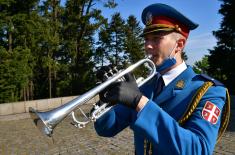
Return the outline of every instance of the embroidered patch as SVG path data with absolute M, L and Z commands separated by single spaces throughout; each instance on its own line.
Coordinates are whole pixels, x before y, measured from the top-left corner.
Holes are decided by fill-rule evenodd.
M 176 84 L 176 88 L 180 89 L 184 88 L 185 82 L 183 80 L 179 80 Z
M 216 105 L 209 101 L 207 101 L 202 111 L 202 117 L 209 122 L 213 124 L 216 124 L 218 120 L 218 118 L 220 114 L 221 111 Z

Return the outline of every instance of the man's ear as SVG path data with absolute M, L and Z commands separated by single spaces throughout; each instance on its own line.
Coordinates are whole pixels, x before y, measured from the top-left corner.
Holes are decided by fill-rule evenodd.
M 177 41 L 177 45 L 176 52 L 183 51 L 184 47 L 185 47 L 186 39 L 185 38 L 181 38 Z

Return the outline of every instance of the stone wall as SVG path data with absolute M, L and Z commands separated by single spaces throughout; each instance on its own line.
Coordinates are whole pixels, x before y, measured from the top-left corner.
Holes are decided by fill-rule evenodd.
M 28 113 L 29 111 L 29 107 L 31 107 L 40 111 L 47 111 L 47 110 L 55 108 L 60 106 L 72 100 L 78 96 L 71 96 L 69 97 L 63 97 L 47 99 L 37 100 L 28 101 L 16 102 L 10 103 L 0 104 L 0 116 L 13 115 L 17 114 Z M 95 103 L 98 99 L 98 97 L 95 97 L 89 101 L 88 102 L 87 104 L 91 103 Z
M 28 113 L 29 111 L 29 107 L 31 107 L 40 111 L 46 111 L 60 106 L 72 100 L 78 96 L 71 96 L 69 97 L 63 97 L 48 99 L 37 100 L 29 101 L 16 102 L 10 103 L 0 104 L 0 120 L 11 120 L 28 118 L 29 117 Z M 85 104 L 85 105 L 89 104 L 91 105 L 99 100 L 98 96 L 96 96 Z M 235 109 L 235 103 L 234 105 L 235 97 L 233 94 L 231 97 L 231 109 Z

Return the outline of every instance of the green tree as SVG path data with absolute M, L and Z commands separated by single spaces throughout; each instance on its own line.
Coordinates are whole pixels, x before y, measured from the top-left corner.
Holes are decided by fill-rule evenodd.
M 183 51 L 181 57 L 184 61 L 187 61 L 188 59 L 188 57 L 185 51 Z
M 126 66 L 137 62 L 145 57 L 144 42 L 144 41 L 143 37 L 140 37 L 140 35 L 143 31 L 143 29 L 140 25 L 139 21 L 137 21 L 136 17 L 132 15 L 130 15 L 127 20 L 126 24 L 125 25 L 125 35 L 124 46 L 124 50 L 127 55 L 128 59 L 126 59 L 126 63 L 124 64 L 124 68 L 128 67 Z M 144 65 L 141 65 L 141 66 L 134 70 L 134 75 L 137 77 L 146 77 L 147 73 L 147 67 L 146 69 Z
M 7 0 L 5 1 L 0 1 L 0 35 L 1 56 L 2 55 L 1 62 L 2 60 L 1 69 L 1 85 L 11 89 L 2 88 L 3 92 L 1 93 L 2 101 L 13 101 L 20 100 L 24 99 L 25 100 L 29 99 L 32 95 L 32 72 L 33 60 L 31 52 L 29 45 L 33 42 L 33 38 L 29 37 L 32 33 L 31 28 L 35 26 L 33 20 L 31 20 L 30 12 L 37 6 L 38 0 L 29 1 L 11 0 Z M 2 94 L 10 92 L 11 96 L 10 98 L 6 95 L 2 95 Z M 2 68 L 10 68 L 6 71 Z
M 125 22 L 122 18 L 120 14 L 121 13 L 115 13 L 112 17 L 110 22 L 109 25 L 109 33 L 110 39 L 111 45 L 110 43 L 109 61 L 113 64 L 117 66 L 122 66 L 122 65 L 126 58 L 127 60 L 127 55 L 124 51 L 125 30 Z
M 235 93 L 235 90 L 233 86 L 235 85 L 235 78 L 234 80 L 235 74 L 235 61 L 234 63 L 235 55 L 235 19 L 233 18 L 235 5 L 235 2 L 231 0 L 221 0 L 222 2 L 221 9 L 220 7 L 219 13 L 223 16 L 222 19 L 221 25 L 219 29 L 219 30 L 213 32 L 213 34 L 217 39 L 217 45 L 211 50 L 209 50 L 210 54 L 208 58 L 209 66 L 208 73 L 221 81 L 230 89 L 231 93 Z
M 143 58 L 144 58 L 144 53 L 145 55 L 144 48 L 144 41 L 142 37 L 140 37 L 140 33 L 141 34 L 143 30 L 136 18 L 132 15 L 128 17 L 126 25 L 125 34 L 126 37 L 125 38 L 124 46 L 125 52 L 126 53 L 128 54 L 129 60 L 132 63 L 134 63 Z
M 111 41 L 110 37 L 109 30 L 107 22 L 100 28 L 98 35 L 97 47 L 95 51 L 94 56 L 96 67 L 103 66 L 105 64 L 109 63 L 108 58 L 109 60 L 109 52 L 111 49 Z
M 65 1 L 65 6 L 60 6 L 60 0 L 46 0 L 42 1 L 38 0 L 0 0 L 0 50 L 1 54 L 0 61 L 1 62 L 0 69 L 1 73 L 0 78 L 0 102 L 10 101 L 25 100 L 45 98 L 58 96 L 75 95 L 83 93 L 94 86 L 95 79 L 94 76 L 94 67 L 98 64 L 102 65 L 110 61 L 121 64 L 129 58 L 135 57 L 127 53 L 124 48 L 126 31 L 125 26 L 125 22 L 117 12 L 109 24 L 107 24 L 107 19 L 102 16 L 101 8 L 97 8 L 97 3 L 101 3 L 104 7 L 113 8 L 117 6 L 116 0 L 85 0 L 81 1 L 75 0 L 69 0 Z M 138 46 L 133 44 L 133 49 Z M 97 43 L 97 36 L 99 36 L 99 40 Z
M 31 59 L 32 59 L 31 54 L 29 49 L 25 49 L 19 46 L 15 48 L 14 48 L 12 52 L 9 52 L 5 50 L 5 49 L 1 47 L 0 50 L 0 58 L 1 56 L 0 63 L 0 103 L 17 101 L 25 97 L 25 86 L 27 86 L 32 75 L 32 70 L 28 64 Z
M 193 66 L 193 70 L 198 74 L 207 74 L 207 71 L 209 67 L 208 60 L 208 56 L 205 56 L 201 59 L 203 60 L 198 61 L 197 60 Z
M 47 72 L 46 81 L 48 81 L 48 86 L 46 86 L 46 87 L 48 91 L 48 95 L 45 95 L 50 98 L 59 95 L 56 91 L 57 72 L 59 68 L 59 63 L 57 58 L 59 57 L 60 37 L 59 33 L 61 28 L 60 27 L 61 17 L 60 19 L 62 12 L 61 14 L 62 9 L 59 4 L 60 4 L 60 1 L 56 0 L 46 0 L 48 1 L 44 1 L 42 6 L 40 7 L 40 11 L 44 19 L 42 27 L 43 27 L 43 32 L 41 36 L 43 42 L 41 48 L 42 53 L 44 53 L 40 58 L 42 62 L 43 65 L 41 67 Z
M 88 90 L 92 86 L 93 86 L 95 81 L 94 76 L 93 69 L 95 65 L 92 61 L 93 54 L 95 50 L 94 46 L 95 42 L 94 36 L 97 29 L 106 21 L 101 14 L 101 10 L 95 8 L 95 0 L 88 0 L 80 1 L 74 0 L 70 0 L 66 2 L 66 5 L 63 20 L 63 29 L 62 33 L 64 34 L 63 37 L 64 38 L 62 47 L 64 52 L 67 54 L 70 59 L 69 63 L 70 63 L 69 71 L 71 74 L 71 81 L 70 85 L 72 86 L 70 90 L 72 94 L 78 94 Z

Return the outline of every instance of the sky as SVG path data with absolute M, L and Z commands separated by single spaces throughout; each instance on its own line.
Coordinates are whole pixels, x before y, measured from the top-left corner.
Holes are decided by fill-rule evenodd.
M 215 31 L 219 29 L 221 20 L 222 20 L 222 16 L 217 12 L 220 8 L 221 2 L 217 0 L 116 0 L 118 6 L 114 9 L 105 9 L 100 6 L 102 9 L 102 13 L 105 17 L 110 18 L 112 14 L 116 12 L 120 12 L 122 17 L 126 20 L 128 16 L 133 15 L 141 22 L 141 14 L 143 9 L 147 6 L 154 3 L 162 3 L 167 4 L 173 7 L 182 13 L 193 21 L 199 24 L 198 28 L 190 32 L 190 33 L 185 49 L 188 59 L 187 64 L 192 65 L 197 61 L 201 60 L 202 56 L 209 54 L 208 49 L 212 49 L 216 44 L 216 38 L 212 35 L 212 31 Z M 140 22 L 143 27 L 145 26 Z M 100 3 L 97 5 L 99 7 Z M 106 1 L 102 0 L 100 1 Z
M 222 17 L 218 12 L 220 8 L 221 3 L 217 0 L 160 0 L 118 0 L 118 5 L 115 10 L 107 9 L 102 10 L 104 16 L 109 17 L 116 12 L 120 12 L 122 17 L 126 19 L 130 15 L 134 15 L 141 22 L 141 14 L 143 9 L 147 6 L 154 3 L 162 3 L 167 4 L 173 7 L 182 13 L 193 21 L 199 24 L 198 28 L 190 32 L 190 33 L 185 49 L 188 59 L 187 64 L 194 65 L 195 61 L 199 61 L 205 55 L 209 54 L 208 49 L 212 49 L 216 44 L 216 38 L 212 35 L 212 31 L 219 30 L 220 24 Z M 142 21 L 141 24 L 143 26 Z

